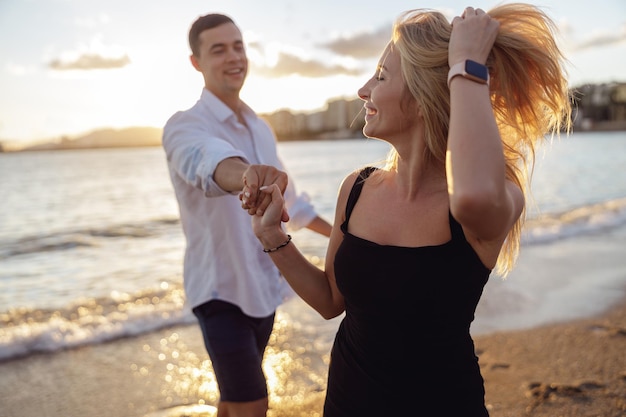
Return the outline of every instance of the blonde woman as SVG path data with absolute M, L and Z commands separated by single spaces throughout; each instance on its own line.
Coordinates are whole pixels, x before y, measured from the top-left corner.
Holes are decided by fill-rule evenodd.
M 535 145 L 547 135 L 569 127 L 570 103 L 562 56 L 554 40 L 554 23 L 538 8 L 525 4 L 508 4 L 487 12 L 469 7 L 450 23 L 442 14 L 431 10 L 412 10 L 402 15 L 394 25 L 393 36 L 382 55 L 374 75 L 358 92 L 365 105 L 365 136 L 389 142 L 393 149 L 387 165 L 348 174 L 340 188 L 324 271 L 308 263 L 285 232 L 280 220 L 286 220 L 280 188 L 274 185 L 261 188 L 258 201 L 255 187 L 244 188 L 243 205 L 253 215 L 253 230 L 274 262 L 296 292 L 326 319 L 345 313 L 332 348 L 324 417 L 402 416 L 488 416 L 483 381 L 469 328 L 485 284 L 493 270 L 505 274 L 513 267 L 519 244 L 529 176 Z

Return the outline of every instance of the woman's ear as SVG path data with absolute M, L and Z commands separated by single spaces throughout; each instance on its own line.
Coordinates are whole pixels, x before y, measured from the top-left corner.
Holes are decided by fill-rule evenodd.
M 422 117 L 423 119 L 423 109 L 421 105 L 416 99 L 411 96 L 410 103 L 412 113 L 414 114 L 421 119 Z
M 416 102 L 415 107 L 416 105 L 416 112 L 418 117 L 423 118 L 423 114 L 422 107 L 419 103 Z

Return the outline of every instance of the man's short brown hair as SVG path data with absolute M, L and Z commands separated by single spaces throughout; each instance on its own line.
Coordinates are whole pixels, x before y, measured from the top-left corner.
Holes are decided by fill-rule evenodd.
M 211 29 L 226 23 L 231 23 L 235 24 L 231 18 L 225 15 L 214 13 L 199 17 L 192 25 L 189 32 L 189 45 L 194 56 L 199 56 L 200 41 L 199 38 L 201 32 L 205 30 Z

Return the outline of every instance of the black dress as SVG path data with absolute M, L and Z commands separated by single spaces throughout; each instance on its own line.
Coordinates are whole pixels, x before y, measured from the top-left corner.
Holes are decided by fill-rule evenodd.
M 362 182 L 360 177 L 354 185 L 347 203 L 345 221 L 341 226 L 344 238 L 336 254 L 335 269 L 337 284 L 345 299 L 346 314 L 339 327 L 332 349 L 324 417 L 409 416 L 439 417 L 446 416 L 480 417 L 489 416 L 484 404 L 484 385 L 469 329 L 474 317 L 475 309 L 491 271 L 485 267 L 465 238 L 460 224 L 450 215 L 451 240 L 443 245 L 420 247 L 403 247 L 379 245 L 348 233 L 348 224 L 352 210 L 361 192 Z M 362 178 L 367 177 L 373 168 L 361 172 Z

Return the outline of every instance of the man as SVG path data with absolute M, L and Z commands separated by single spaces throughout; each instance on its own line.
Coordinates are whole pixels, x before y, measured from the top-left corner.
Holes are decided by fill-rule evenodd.
M 305 227 L 329 237 L 331 225 L 317 215 L 305 194 L 297 195 L 277 155 L 276 140 L 271 129 L 238 97 L 247 75 L 248 63 L 241 32 L 230 17 L 218 14 L 210 14 L 196 19 L 189 32 L 192 66 L 204 76 L 204 87 L 200 99 L 191 109 L 175 113 L 164 126 L 163 142 L 171 178 L 179 205 L 181 220 L 187 243 L 184 264 L 184 282 L 187 301 L 199 321 L 220 389 L 218 417 L 264 417 L 268 409 L 268 390 L 261 364 L 273 325 L 275 311 L 288 292 L 288 286 L 252 232 L 250 216 L 242 209 L 239 195 L 245 184 L 252 185 L 253 194 L 260 186 L 278 183 L 288 202 L 289 226 L 294 229 Z M 256 194 L 250 197 L 255 202 Z

